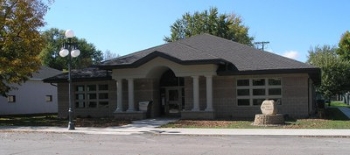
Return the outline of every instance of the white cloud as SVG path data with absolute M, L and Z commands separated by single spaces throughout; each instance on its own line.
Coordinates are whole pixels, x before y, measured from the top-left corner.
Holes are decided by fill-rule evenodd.
M 293 59 L 297 59 L 299 57 L 299 53 L 296 51 L 287 51 L 283 53 L 283 56 L 289 58 Z
M 275 52 L 271 49 L 265 49 L 265 51 L 272 53 L 273 53 Z

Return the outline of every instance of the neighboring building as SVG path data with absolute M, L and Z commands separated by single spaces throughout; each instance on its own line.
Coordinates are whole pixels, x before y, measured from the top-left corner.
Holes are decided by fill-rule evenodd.
M 8 97 L 4 97 L 0 96 L 0 115 L 13 115 L 30 114 L 53 113 L 57 113 L 57 87 L 53 85 L 46 83 L 42 81 L 43 79 L 57 75 L 62 73 L 61 71 L 54 69 L 48 67 L 42 66 L 40 70 L 32 75 L 30 79 L 24 83 L 20 85 L 14 85 L 17 89 L 13 90 L 8 93 Z
M 106 61 L 92 69 L 93 68 L 73 72 L 73 102 L 75 106 L 75 116 L 90 116 L 94 117 L 113 116 L 120 118 L 145 118 L 147 115 L 139 110 L 138 103 L 144 101 L 152 101 L 149 107 L 149 117 L 169 116 L 180 117 L 184 119 L 200 119 L 254 117 L 254 115 L 260 113 L 260 106 L 263 100 L 268 99 L 275 100 L 278 104 L 279 113 L 295 117 L 306 117 L 315 112 L 316 105 L 315 100 L 314 85 L 320 83 L 320 69 L 316 67 L 268 52 L 261 51 L 245 45 L 207 34 L 203 34 L 158 46 Z M 43 81 L 58 83 L 59 108 L 58 112 L 60 117 L 68 117 L 68 91 L 67 74 L 63 74 Z

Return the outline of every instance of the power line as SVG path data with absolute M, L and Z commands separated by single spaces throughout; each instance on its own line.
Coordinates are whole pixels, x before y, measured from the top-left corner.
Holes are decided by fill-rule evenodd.
M 255 42 L 253 43 L 257 45 L 257 49 L 259 49 L 263 51 L 264 51 L 265 47 L 265 44 L 269 44 L 271 42 L 265 41 L 261 41 L 263 42 Z M 260 45 L 262 45 L 261 48 L 258 48 L 258 45 L 262 44 Z

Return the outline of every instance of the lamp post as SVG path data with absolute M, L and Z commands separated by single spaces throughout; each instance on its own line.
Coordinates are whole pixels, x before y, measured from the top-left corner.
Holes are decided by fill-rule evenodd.
M 65 36 L 68 40 L 68 41 L 64 43 L 62 48 L 59 54 L 62 57 L 66 57 L 68 54 L 68 73 L 69 91 L 69 111 L 68 109 L 69 117 L 68 130 L 75 130 L 75 126 L 73 120 L 73 109 L 72 104 L 71 85 L 72 81 L 71 76 L 71 63 L 72 57 L 76 57 L 80 55 L 80 51 L 81 50 L 77 49 L 77 43 L 73 43 L 72 40 L 72 39 L 74 36 L 74 32 L 71 30 L 66 30 L 65 35 Z

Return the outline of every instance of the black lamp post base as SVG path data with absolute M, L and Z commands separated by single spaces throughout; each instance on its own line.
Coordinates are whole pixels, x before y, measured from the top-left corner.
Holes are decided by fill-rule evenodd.
M 73 122 L 69 122 L 68 126 L 68 130 L 75 130 L 75 126 Z

